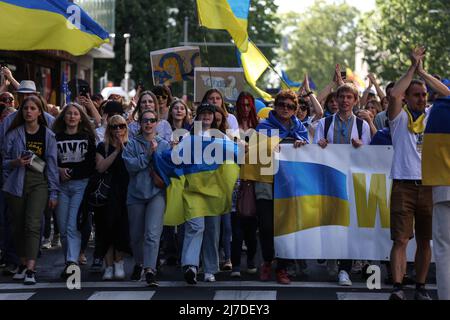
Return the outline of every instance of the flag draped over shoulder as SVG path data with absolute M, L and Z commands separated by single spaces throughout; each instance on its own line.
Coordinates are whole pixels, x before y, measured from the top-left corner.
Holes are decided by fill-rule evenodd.
M 25 51 L 34 50 L 63 50 L 75 55 L 82 55 L 87 53 L 91 49 L 109 41 L 109 34 L 83 11 L 80 7 L 73 3 L 66 0 L 0 0 L 0 49 L 5 50 L 21 50 Z
M 238 149 L 236 144 L 229 140 L 219 139 L 205 140 L 200 136 L 190 136 L 183 139 L 181 143 L 172 150 L 166 151 L 160 155 L 156 155 L 154 159 L 156 168 L 167 187 L 166 191 L 167 197 L 164 225 L 178 225 L 195 217 L 215 216 L 230 212 L 232 204 L 232 195 L 235 184 L 239 176 L 239 166 L 237 165 Z M 212 164 L 212 159 L 217 160 Z M 182 161 L 183 163 L 175 164 Z
M 432 108 L 430 112 L 425 131 L 424 137 L 422 157 L 422 180 L 425 185 L 440 186 L 446 186 L 450 185 L 450 97 L 435 100 Z
M 201 25 L 211 29 L 220 29 L 227 30 L 232 37 L 237 47 L 243 52 L 247 51 L 248 41 L 248 34 L 247 30 L 249 9 L 250 5 L 250 0 L 197 0 L 197 4 L 199 20 Z

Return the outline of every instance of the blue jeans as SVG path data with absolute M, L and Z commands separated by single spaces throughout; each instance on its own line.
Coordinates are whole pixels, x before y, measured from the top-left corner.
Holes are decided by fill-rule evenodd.
M 192 265 L 197 267 L 199 266 L 200 252 L 202 257 L 203 265 L 205 273 L 217 273 L 219 266 L 219 258 L 218 249 L 220 234 L 220 216 L 215 216 L 213 217 L 202 217 L 196 218 L 186 221 L 184 225 L 185 227 L 181 262 L 182 266 Z
M 205 273 L 209 273 L 214 274 L 219 271 L 219 251 L 220 229 L 221 216 L 214 216 L 210 217 L 205 217 L 205 227 L 203 237 L 202 252 L 202 257 L 203 265 Z
M 222 230 L 222 236 L 221 238 L 224 255 L 224 261 L 227 261 L 231 259 L 231 250 L 232 230 L 231 219 L 231 215 L 232 214 L 228 213 L 221 216 Z
M 198 267 L 199 265 L 200 252 L 202 244 L 203 238 L 203 234 L 205 227 L 205 220 L 203 216 L 198 218 L 194 218 L 185 222 L 184 225 L 184 237 L 182 249 L 181 262 L 181 266 L 188 266 L 190 265 Z
M 58 200 L 58 205 L 56 210 L 57 220 L 59 227 L 62 246 L 66 262 L 78 262 L 81 246 L 81 234 L 77 228 L 77 221 L 78 211 L 83 198 L 85 189 L 89 179 L 83 179 L 81 180 L 70 180 L 60 185 L 60 190 Z
M 130 242 L 134 258 L 136 264 L 143 264 L 143 268 L 150 268 L 155 271 L 163 225 L 165 206 L 165 198 L 164 193 L 160 192 L 148 201 L 138 204 L 128 205 L 128 218 L 129 224 Z

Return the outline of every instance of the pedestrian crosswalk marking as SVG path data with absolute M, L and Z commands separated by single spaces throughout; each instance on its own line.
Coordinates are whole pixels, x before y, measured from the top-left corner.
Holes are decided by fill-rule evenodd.
M 340 288 L 344 288 L 335 282 L 310 282 L 292 281 L 290 285 L 287 286 L 276 282 L 246 281 L 217 281 L 213 283 L 199 282 L 195 287 L 233 288 L 316 288 Z M 145 288 L 146 286 L 145 282 L 123 281 L 106 281 L 101 282 L 81 282 L 81 288 Z M 35 285 L 33 285 L 33 289 L 66 289 L 67 287 L 65 282 L 39 282 Z M 27 288 L 21 283 L 2 283 L 0 286 L 0 290 L 23 290 Z M 190 286 L 183 281 L 158 281 L 160 287 L 183 287 Z M 367 289 L 367 283 L 353 282 L 353 285 L 348 289 Z M 431 290 L 436 290 L 437 288 L 435 284 L 427 284 L 427 288 Z M 381 289 L 391 289 L 392 285 L 382 285 Z
M 27 300 L 36 293 L 34 292 L 21 292 L 19 293 L 0 293 L 0 300 Z
M 277 300 L 277 291 L 259 291 L 237 290 L 217 290 L 213 299 L 216 300 Z
M 155 292 L 156 291 L 95 291 L 87 300 L 151 300 Z
M 390 293 L 382 292 L 336 292 L 336 293 L 338 300 L 389 300 Z

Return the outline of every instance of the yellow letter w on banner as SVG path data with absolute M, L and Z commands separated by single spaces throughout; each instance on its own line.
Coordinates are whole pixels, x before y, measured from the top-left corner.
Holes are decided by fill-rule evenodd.
M 367 202 L 366 181 L 366 175 L 363 173 L 353 173 L 353 181 L 355 196 L 355 202 L 359 227 L 371 228 L 375 228 L 375 223 L 377 207 L 379 208 L 381 219 L 381 224 L 382 228 L 390 228 L 390 212 L 388 204 L 386 189 L 386 174 L 372 174 L 370 182 L 369 197 Z

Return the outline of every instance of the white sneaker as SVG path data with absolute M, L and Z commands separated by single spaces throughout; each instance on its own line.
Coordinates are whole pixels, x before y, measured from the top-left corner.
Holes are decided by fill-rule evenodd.
M 215 282 L 216 280 L 214 274 L 209 273 L 205 273 L 204 276 L 204 282 Z
M 41 249 L 51 249 L 52 245 L 51 246 L 51 242 L 49 238 L 44 239 L 46 238 L 44 238 L 41 245 Z
M 113 266 L 107 266 L 105 269 L 102 280 L 112 280 L 114 275 L 114 271 Z
M 13 279 L 16 280 L 24 280 L 25 278 L 25 274 L 27 270 L 27 267 L 23 265 L 20 265 L 18 268 L 17 272 L 13 275 Z
M 118 262 L 114 262 L 114 279 L 121 280 L 125 279 L 124 264 L 123 260 Z
M 339 273 L 338 278 L 338 282 L 340 286 L 352 286 L 352 281 L 351 281 L 349 276 L 347 272 L 343 270 L 342 269 Z

